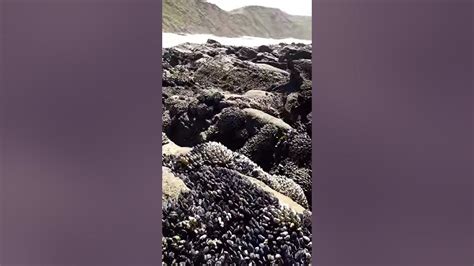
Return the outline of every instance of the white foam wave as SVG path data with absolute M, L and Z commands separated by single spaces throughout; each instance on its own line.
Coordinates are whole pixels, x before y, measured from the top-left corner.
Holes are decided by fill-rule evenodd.
M 227 37 L 216 36 L 209 34 L 183 34 L 169 33 L 163 32 L 163 44 L 163 48 L 172 47 L 186 42 L 199 44 L 204 43 L 209 39 L 212 39 L 217 41 L 224 45 L 230 45 L 241 46 L 254 47 L 262 45 L 267 45 L 283 43 L 298 43 L 311 44 L 312 40 L 301 40 L 292 38 L 280 39 L 261 38 L 257 37 L 244 36 L 235 38 Z

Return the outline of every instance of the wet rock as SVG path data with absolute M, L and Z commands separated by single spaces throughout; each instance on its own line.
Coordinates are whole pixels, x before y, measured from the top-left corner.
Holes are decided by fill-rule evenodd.
M 295 66 L 292 60 L 288 61 L 287 66 L 290 72 L 290 77 L 288 82 L 276 87 L 271 90 L 286 93 L 290 93 L 300 91 L 300 89 L 304 82 L 305 81 L 303 77 L 302 77 L 299 69 L 295 67 Z
M 272 50 L 269 46 L 265 45 L 262 45 L 258 47 L 257 50 L 258 52 L 271 53 L 273 52 L 273 48 Z
M 255 58 L 256 56 L 257 58 L 257 53 L 254 49 L 246 47 L 243 47 L 239 49 L 237 53 L 238 58 L 242 60 L 250 60 Z
M 312 59 L 312 53 L 310 49 L 298 49 L 293 46 L 294 47 L 286 47 L 281 51 L 281 55 L 279 59 L 279 61 L 283 62 L 284 61 L 290 61 L 302 59 Z
M 301 59 L 293 61 L 295 66 L 302 74 L 305 79 L 312 80 L 312 63 L 311 59 Z
M 215 46 L 215 44 L 219 45 L 221 44 L 217 41 L 212 39 L 208 39 L 206 43 L 209 44 L 214 44 Z

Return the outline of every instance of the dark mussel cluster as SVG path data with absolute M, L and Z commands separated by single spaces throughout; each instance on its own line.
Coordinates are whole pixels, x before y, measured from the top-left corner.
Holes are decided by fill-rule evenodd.
M 298 214 L 281 206 L 275 198 L 240 176 L 237 172 L 221 167 L 208 167 L 204 166 L 200 171 L 188 173 L 185 183 L 192 191 L 181 195 L 178 200 L 169 202 L 163 207 L 163 261 L 170 265 L 176 263 L 183 262 L 189 265 L 226 265 L 234 263 L 240 265 L 263 265 L 267 264 L 282 265 L 308 265 L 311 260 L 311 225 L 309 214 Z
M 258 47 L 225 46 L 213 40 L 205 44 L 184 44 L 163 50 L 163 145 L 171 145 L 163 158 L 163 163 L 175 176 L 183 181 L 189 190 L 164 203 L 163 210 L 163 261 L 170 266 L 179 263 L 190 265 L 307 265 L 311 264 L 311 193 L 311 128 L 312 124 L 311 45 L 294 44 L 265 45 Z M 298 208 L 282 204 L 280 196 L 289 198 Z M 175 155 L 173 149 L 179 150 Z
M 219 167 L 224 167 L 228 169 L 236 171 L 243 175 L 250 176 L 259 180 L 275 190 L 290 198 L 304 207 L 308 207 L 308 203 L 303 190 L 300 185 L 293 180 L 284 176 L 278 176 L 269 174 L 261 169 L 258 165 L 245 156 L 237 152 L 233 152 L 220 143 L 214 142 L 206 142 L 208 143 L 198 144 L 188 153 L 169 158 L 164 164 L 186 180 L 188 174 L 201 170 L 202 166 Z

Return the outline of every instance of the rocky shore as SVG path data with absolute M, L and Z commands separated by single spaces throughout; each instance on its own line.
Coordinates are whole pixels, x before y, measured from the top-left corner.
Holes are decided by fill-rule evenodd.
M 212 39 L 205 44 L 183 44 L 175 47 L 163 49 L 163 203 L 163 262 L 168 265 L 183 263 L 190 265 L 225 265 L 229 264 L 248 265 L 311 265 L 311 211 L 311 101 L 312 97 L 311 70 L 311 45 L 297 44 L 285 44 L 255 47 L 224 46 Z

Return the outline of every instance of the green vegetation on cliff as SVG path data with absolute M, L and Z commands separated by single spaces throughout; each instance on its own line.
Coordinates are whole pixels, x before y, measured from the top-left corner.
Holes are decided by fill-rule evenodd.
M 286 38 L 311 39 L 311 17 L 299 16 L 290 15 L 278 9 L 256 6 L 250 6 L 227 12 L 215 5 L 202 0 L 163 0 L 163 32 L 212 34 L 219 36 L 235 37 L 240 36 L 250 36 L 270 38 Z

